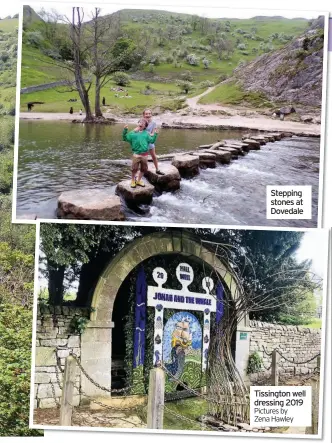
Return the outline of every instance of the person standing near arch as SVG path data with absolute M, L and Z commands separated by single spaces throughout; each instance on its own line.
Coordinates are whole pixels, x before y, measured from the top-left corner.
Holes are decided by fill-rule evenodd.
M 148 122 L 147 131 L 150 135 L 153 135 L 157 127 L 157 125 L 155 121 L 153 121 L 151 109 L 145 109 L 143 112 L 143 118 Z M 151 155 L 156 171 L 157 174 L 161 175 L 165 175 L 159 168 L 157 156 L 156 157 L 155 145 L 156 144 L 152 143 L 150 144 L 149 145 L 149 154 Z M 139 129 L 137 128 L 134 130 L 136 131 Z

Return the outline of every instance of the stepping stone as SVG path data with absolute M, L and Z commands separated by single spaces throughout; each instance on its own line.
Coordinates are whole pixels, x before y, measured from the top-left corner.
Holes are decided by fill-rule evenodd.
M 231 153 L 232 158 L 237 159 L 239 155 L 243 155 L 243 153 L 241 154 L 239 149 L 235 148 L 225 147 L 227 146 L 223 146 L 218 150 L 222 150 L 222 151 Z
M 131 205 L 150 204 L 152 201 L 153 195 L 155 188 L 154 186 L 145 180 L 144 179 L 145 187 L 137 186 L 135 188 L 131 188 L 131 180 L 126 180 L 119 183 L 116 188 L 116 194 L 121 196 L 126 202 L 130 207 Z
M 251 139 L 244 139 L 243 141 L 249 145 L 251 150 L 259 150 L 260 148 L 260 143 L 258 141 Z
M 180 183 L 181 177 L 179 172 L 177 168 L 172 165 L 168 164 L 159 164 L 159 169 L 166 175 L 160 175 L 156 173 L 154 169 L 150 169 L 146 172 L 145 176 L 150 183 L 155 187 L 158 192 L 168 191 L 172 192 L 178 190 L 180 187 Z
M 258 141 L 260 144 L 261 145 L 265 145 L 266 143 L 265 139 L 263 138 L 265 137 L 259 136 L 252 136 L 251 139 L 254 140 Z
M 199 157 L 199 164 L 200 168 L 204 169 L 209 168 L 215 168 L 216 166 L 216 157 L 213 153 L 209 153 L 209 152 L 204 151 L 202 152 L 192 154 L 195 155 Z
M 273 134 L 269 134 L 272 135 L 275 139 L 276 141 L 280 141 L 282 139 L 282 135 L 279 133 L 271 133 Z
M 242 141 L 240 140 L 234 140 L 230 139 L 232 140 L 224 140 L 224 144 L 228 146 L 233 146 L 241 148 L 247 147 L 248 145 Z
M 76 190 L 64 192 L 59 196 L 58 201 L 57 216 L 64 219 L 91 220 L 124 221 L 125 217 L 122 211 L 121 205 L 121 201 L 119 197 L 111 194 L 110 191 L 93 189 L 82 189 L 80 190 Z
M 231 160 L 232 154 L 229 152 L 220 150 L 213 150 L 204 151 L 214 155 L 216 159 L 216 161 L 222 164 L 229 164 Z
M 197 148 L 200 149 L 208 149 L 212 147 L 214 145 L 210 144 L 206 144 L 208 145 L 201 145 Z
M 211 150 L 219 149 L 220 147 L 224 145 L 224 142 L 218 142 L 216 143 L 211 146 L 210 147 Z
M 174 166 L 178 169 L 181 176 L 182 177 L 186 178 L 190 178 L 195 176 L 199 174 L 199 157 L 197 156 L 185 154 L 183 155 L 175 155 L 173 159 L 172 164 Z
M 246 154 L 246 151 L 243 150 L 242 147 L 241 147 L 237 145 L 226 144 L 220 149 L 226 149 L 230 148 L 236 150 L 238 154 L 243 156 L 244 155 Z

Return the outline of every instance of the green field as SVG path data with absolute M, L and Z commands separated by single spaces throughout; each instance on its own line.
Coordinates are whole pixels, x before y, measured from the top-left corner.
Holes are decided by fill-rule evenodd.
M 22 50 L 21 77 L 21 88 L 31 86 L 67 79 L 67 73 L 58 66 L 54 66 L 54 62 L 51 58 L 44 55 L 38 49 L 28 46 Z
M 229 83 L 224 83 L 218 86 L 212 91 L 208 94 L 202 97 L 199 101 L 199 103 L 204 104 L 210 104 L 215 103 L 220 104 L 241 105 L 247 104 L 252 105 L 256 107 L 269 107 L 273 105 L 262 93 L 256 92 L 249 92 L 241 90 L 238 85 L 233 82 L 227 82 Z
M 310 323 L 302 326 L 305 327 L 317 329 L 321 329 L 322 327 L 322 319 L 316 318 L 311 321 L 311 323 Z
M 0 20 L 0 32 L 4 32 L 6 33 L 8 32 L 12 32 L 17 26 L 18 28 L 18 19 L 16 18 L 13 18 L 9 19 L 4 19 Z
M 234 69 L 241 63 L 252 60 L 264 53 L 271 52 L 284 46 L 293 38 L 304 32 L 308 26 L 308 21 L 304 19 L 287 19 L 280 17 L 258 17 L 250 19 L 209 19 L 192 15 L 150 10 L 122 10 L 113 15 L 118 18 L 123 38 L 128 39 L 138 48 L 142 49 L 144 56 L 134 73 L 134 79 L 127 89 L 131 99 L 116 98 L 111 92 L 112 81 L 102 90 L 101 97 L 106 96 L 107 108 L 116 113 L 140 113 L 142 109 L 148 106 L 165 110 L 175 110 L 181 107 L 178 97 L 183 94 L 177 84 L 185 70 L 192 74 L 192 86 L 189 96 L 197 95 L 206 89 L 207 85 L 200 84 L 207 80 L 213 84 L 217 84 L 230 77 Z M 60 67 L 49 55 L 51 44 L 45 33 L 45 26 L 30 7 L 31 22 L 25 21 L 25 30 L 22 47 L 21 88 L 67 79 L 68 71 Z M 265 97 L 255 93 L 245 94 L 234 84 L 228 83 L 219 86 L 208 95 L 201 99 L 201 103 L 222 103 L 237 104 L 246 102 L 259 106 L 270 106 Z M 77 97 L 75 93 L 67 93 L 62 89 L 55 89 L 21 96 L 21 110 L 26 110 L 26 101 L 44 101 L 45 105 L 35 106 L 34 111 L 55 112 L 68 112 L 69 108 L 67 99 Z M 65 25 L 59 25 L 58 31 L 61 38 L 65 41 L 68 30 Z M 148 83 L 154 91 L 149 95 L 143 93 Z M 78 111 L 81 106 L 78 102 L 73 109 Z M 89 95 L 93 106 L 93 89 Z M 195 61 L 192 65 L 190 57 L 193 53 Z M 25 8 L 24 21 L 29 14 Z M 208 67 L 203 61 L 208 60 Z
M 175 110 L 180 107 L 183 101 L 179 100 L 180 91 L 178 87 L 170 83 L 136 81 L 132 81 L 130 85 L 125 88 L 131 98 L 125 98 L 123 92 L 119 92 L 111 91 L 110 88 L 115 87 L 115 83 L 111 82 L 101 90 L 101 97 L 105 97 L 106 101 L 106 106 L 102 108 L 105 111 L 109 109 L 113 114 L 117 112 L 139 114 L 147 107 L 157 108 L 158 107 L 162 110 Z M 82 108 L 82 106 L 77 92 L 69 92 L 67 87 L 59 87 L 41 91 L 21 95 L 21 102 L 20 107 L 21 111 L 27 111 L 27 103 L 31 101 L 40 101 L 46 103 L 41 105 L 35 105 L 32 111 L 39 112 L 68 112 L 71 105 L 76 113 Z M 150 95 L 145 95 L 144 92 L 148 83 L 152 91 Z M 94 108 L 94 88 L 92 85 L 91 92 L 91 104 Z M 73 103 L 67 102 L 71 98 L 76 98 L 79 100 Z M 201 93 L 199 89 L 197 93 Z
M 0 21 L 0 115 L 14 114 L 14 108 L 16 89 L 16 69 L 17 47 L 17 34 L 16 29 L 18 25 L 18 19 L 5 19 Z

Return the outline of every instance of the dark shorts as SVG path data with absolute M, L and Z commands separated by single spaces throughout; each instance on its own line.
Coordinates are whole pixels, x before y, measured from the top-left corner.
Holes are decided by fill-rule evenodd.
M 148 156 L 146 155 L 140 155 L 134 154 L 132 157 L 132 172 L 136 173 L 140 169 L 142 173 L 145 173 L 148 169 Z

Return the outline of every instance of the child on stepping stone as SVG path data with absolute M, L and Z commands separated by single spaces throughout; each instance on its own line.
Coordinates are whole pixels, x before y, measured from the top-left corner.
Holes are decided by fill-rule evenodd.
M 158 135 L 158 131 L 154 130 L 152 135 L 147 131 L 148 121 L 145 119 L 141 119 L 136 130 L 128 132 L 128 125 L 125 126 L 123 132 L 123 140 L 128 142 L 131 146 L 133 154 L 132 159 L 132 172 L 131 187 L 135 189 L 136 185 L 144 187 L 145 185 L 142 179 L 143 174 L 148 170 L 148 164 L 149 144 L 153 144 L 156 140 Z M 137 181 L 135 177 L 137 173 Z
M 150 134 L 153 134 L 157 127 L 157 125 L 155 121 L 153 121 L 152 112 L 150 109 L 145 109 L 143 112 L 143 119 L 147 120 L 148 123 L 147 130 Z M 158 160 L 156 154 L 155 144 L 151 143 L 150 145 L 149 143 L 149 154 L 151 155 L 156 171 L 157 174 L 162 175 L 166 175 L 161 171 L 160 170 L 158 164 Z M 138 131 L 138 127 L 134 129 L 134 131 Z

